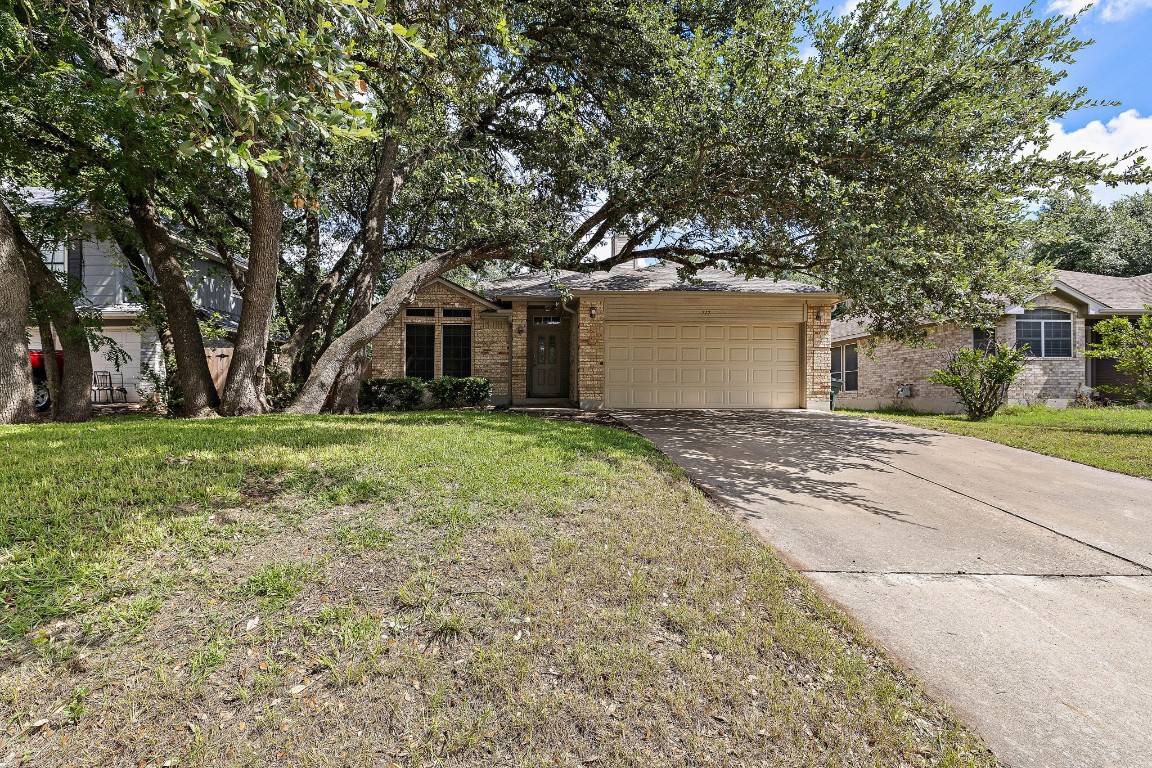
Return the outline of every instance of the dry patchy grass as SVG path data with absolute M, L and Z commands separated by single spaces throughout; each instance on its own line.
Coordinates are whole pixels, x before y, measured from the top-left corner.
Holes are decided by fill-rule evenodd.
M 279 417 L 198 425 L 136 419 L 85 427 L 25 427 L 0 432 L 11 457 L 3 477 L 0 594 L 9 610 L 0 678 L 0 763 L 16 765 L 347 766 L 506 765 L 615 766 L 992 766 L 994 759 L 835 611 L 722 511 L 713 507 L 643 439 L 619 430 L 506 415 L 419 414 L 349 419 Z M 73 512 L 55 506 L 46 520 L 31 520 L 58 483 Z M 130 459 L 112 473 L 103 453 L 119 440 Z M 71 480 L 42 475 L 46 464 L 69 468 Z

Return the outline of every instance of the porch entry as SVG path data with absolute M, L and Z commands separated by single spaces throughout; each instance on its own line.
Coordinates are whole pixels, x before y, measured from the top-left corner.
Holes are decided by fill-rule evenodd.
M 570 321 L 560 308 L 529 308 L 528 397 L 565 397 L 569 391 L 570 347 Z

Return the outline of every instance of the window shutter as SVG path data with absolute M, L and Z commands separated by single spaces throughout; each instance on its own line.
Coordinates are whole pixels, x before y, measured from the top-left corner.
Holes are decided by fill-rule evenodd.
M 75 280 L 81 285 L 83 285 L 84 273 L 83 248 L 81 240 L 69 241 L 67 253 L 67 272 L 70 277 Z

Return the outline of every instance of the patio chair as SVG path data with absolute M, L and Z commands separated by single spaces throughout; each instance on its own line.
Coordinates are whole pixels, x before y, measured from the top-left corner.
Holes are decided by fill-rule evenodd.
M 128 394 L 124 382 L 123 373 L 119 372 L 110 373 L 112 391 L 112 402 L 115 403 L 118 394 L 120 398 L 120 402 L 124 403 L 128 403 Z
M 106 371 L 93 371 L 92 396 L 92 402 L 97 403 L 103 402 L 102 398 L 106 398 L 110 403 L 112 386 L 110 373 Z

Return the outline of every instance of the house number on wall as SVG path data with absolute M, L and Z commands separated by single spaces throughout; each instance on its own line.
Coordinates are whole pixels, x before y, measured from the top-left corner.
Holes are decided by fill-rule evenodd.
M 711 310 L 702 310 L 701 314 L 704 315 L 709 315 L 711 314 Z

